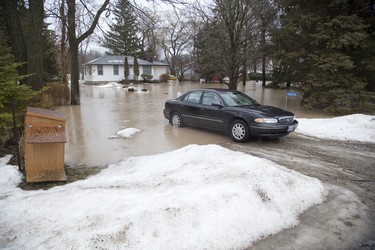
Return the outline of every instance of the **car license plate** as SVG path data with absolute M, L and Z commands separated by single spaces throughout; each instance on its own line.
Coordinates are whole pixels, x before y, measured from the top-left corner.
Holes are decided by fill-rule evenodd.
M 293 132 L 295 130 L 295 126 L 288 126 L 288 128 L 287 132 Z

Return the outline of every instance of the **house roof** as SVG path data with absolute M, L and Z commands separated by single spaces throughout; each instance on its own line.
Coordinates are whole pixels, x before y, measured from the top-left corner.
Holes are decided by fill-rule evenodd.
M 134 65 L 134 57 L 130 56 L 109 55 L 106 55 L 99 58 L 90 61 L 84 64 L 85 65 L 123 65 L 124 63 L 124 58 L 127 57 L 128 59 L 128 64 L 130 65 Z M 141 66 L 147 65 L 152 66 L 168 66 L 169 64 L 161 62 L 155 61 L 152 62 L 145 60 L 137 58 L 138 64 Z

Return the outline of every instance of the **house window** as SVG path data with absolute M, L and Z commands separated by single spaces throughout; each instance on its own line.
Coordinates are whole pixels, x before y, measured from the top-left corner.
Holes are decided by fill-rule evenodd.
M 152 74 L 151 67 L 152 66 L 146 65 L 148 66 L 143 66 L 143 74 L 147 74 L 151 75 Z
M 115 75 L 119 75 L 119 66 L 117 65 L 113 65 L 113 74 Z
M 97 65 L 98 75 L 103 75 L 103 65 Z

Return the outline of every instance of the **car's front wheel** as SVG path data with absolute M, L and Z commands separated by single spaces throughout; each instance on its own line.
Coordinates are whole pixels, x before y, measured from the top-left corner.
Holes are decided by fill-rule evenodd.
M 182 127 L 183 125 L 182 119 L 180 114 L 176 112 L 172 114 L 170 122 L 172 126 L 178 127 Z
M 237 142 L 243 142 L 247 141 L 250 135 L 250 132 L 248 126 L 244 121 L 240 120 L 235 120 L 235 121 L 231 123 L 230 130 L 230 135 L 233 140 Z

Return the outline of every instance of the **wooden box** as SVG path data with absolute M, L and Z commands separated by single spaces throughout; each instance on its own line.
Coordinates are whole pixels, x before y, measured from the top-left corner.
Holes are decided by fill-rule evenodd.
M 29 182 L 66 181 L 66 177 L 64 165 L 64 152 L 66 140 L 65 127 L 65 122 L 66 120 L 61 113 L 54 111 L 30 107 L 28 107 L 25 119 L 25 163 L 26 181 Z

